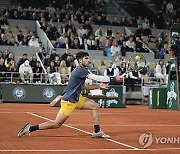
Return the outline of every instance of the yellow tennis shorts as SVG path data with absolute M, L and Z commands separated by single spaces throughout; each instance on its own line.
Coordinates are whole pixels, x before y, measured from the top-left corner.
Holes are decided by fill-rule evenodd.
M 80 93 L 79 100 L 80 101 L 73 103 L 69 101 L 61 100 L 60 104 L 61 102 L 61 107 L 59 111 L 59 113 L 69 116 L 74 110 L 76 108 L 77 109 L 81 109 L 82 106 L 85 100 L 85 96 L 84 98 Z

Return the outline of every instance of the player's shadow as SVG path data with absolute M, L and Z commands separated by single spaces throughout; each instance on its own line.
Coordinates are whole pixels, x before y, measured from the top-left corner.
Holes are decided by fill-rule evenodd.
M 35 136 L 30 136 L 33 137 L 39 137 L 37 138 L 42 137 L 47 137 L 50 138 L 48 137 L 53 138 L 67 138 L 71 137 L 69 138 L 76 137 L 85 137 L 89 135 L 37 135 Z

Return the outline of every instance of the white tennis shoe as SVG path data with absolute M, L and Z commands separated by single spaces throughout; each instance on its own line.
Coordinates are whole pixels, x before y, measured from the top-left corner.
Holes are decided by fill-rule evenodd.
M 22 127 L 18 133 L 18 137 L 20 137 L 26 134 L 30 134 L 30 133 L 29 129 L 31 125 L 29 124 L 31 123 L 26 123 L 24 127 Z
M 93 131 L 92 138 L 110 138 L 110 136 L 101 131 L 100 131 L 96 133 L 94 132 Z

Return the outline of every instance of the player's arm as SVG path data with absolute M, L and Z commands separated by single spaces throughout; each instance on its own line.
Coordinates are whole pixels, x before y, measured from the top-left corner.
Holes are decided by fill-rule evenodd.
M 100 82 L 106 82 L 112 84 L 117 83 L 115 82 L 120 82 L 122 79 L 123 78 L 119 76 L 115 77 L 111 77 L 107 76 L 96 75 L 92 73 L 89 73 L 87 76 L 87 78 Z
M 85 84 L 84 89 L 89 90 L 100 89 L 104 89 L 109 87 L 108 83 L 102 83 L 98 84 L 92 84 L 94 85 Z
M 62 97 L 63 96 L 59 95 L 50 103 L 50 106 L 54 106 Z

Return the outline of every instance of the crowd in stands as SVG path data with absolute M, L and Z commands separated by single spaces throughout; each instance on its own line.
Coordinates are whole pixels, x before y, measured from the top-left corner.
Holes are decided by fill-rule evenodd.
M 157 7 L 157 8 L 159 11 L 158 15 L 162 15 L 163 13 L 167 15 L 169 15 L 169 16 L 171 20 L 166 21 L 165 24 L 168 26 L 165 28 L 169 28 L 171 27 L 173 23 L 180 23 L 180 18 L 179 20 L 180 12 L 180 2 L 176 0 L 157 0 L 159 1 L 153 0 Z M 161 25 L 161 27 L 164 27 L 164 25 Z
M 16 79 L 15 83 L 16 82 L 29 83 L 41 83 L 62 84 L 67 84 L 70 76 L 74 68 L 78 66 L 77 60 L 76 59 L 76 55 L 72 55 L 69 49 L 66 49 L 65 53 L 61 55 L 57 54 L 56 48 L 53 50 L 51 54 L 47 54 L 43 48 L 41 48 L 38 53 L 38 57 L 34 55 L 30 58 L 25 52 L 22 56 L 16 63 L 13 53 L 8 49 L 4 52 L 0 52 L 0 82 L 14 81 L 10 79 Z M 136 63 L 130 67 L 128 66 L 126 61 L 120 52 L 114 57 L 114 61 L 110 61 L 99 64 L 99 66 L 105 65 L 102 73 L 101 71 L 101 75 L 107 76 L 111 76 L 116 77 L 118 74 L 124 78 L 124 82 L 126 86 L 126 90 L 129 91 L 130 89 L 135 90 L 135 84 L 142 84 L 142 75 L 144 75 L 148 72 L 141 72 L 138 63 Z M 155 68 L 154 77 L 155 77 L 164 83 L 167 77 L 166 65 L 163 59 L 160 59 Z M 42 66 L 38 58 L 39 58 L 40 58 L 44 68 Z
M 146 18 L 139 16 L 137 20 L 129 20 L 124 17 L 120 20 L 116 18 L 111 22 L 106 14 L 106 6 L 104 0 L 86 1 L 79 0 L 79 1 L 72 0 L 70 4 L 65 1 L 54 1 L 50 4 L 45 0 L 42 6 L 38 3 L 39 1 L 29 4 L 26 0 L 20 1 L 16 0 L 15 2 L 18 3 L 18 7 L 8 8 L 3 11 L 0 20 L 0 25 L 4 26 L 8 26 L 7 19 L 33 20 L 37 20 L 40 22 L 41 28 L 46 34 L 51 41 L 54 47 L 53 51 L 49 54 L 45 52 L 44 48 L 39 48 L 38 57 L 34 54 L 30 59 L 26 53 L 16 63 L 14 54 L 7 49 L 4 53 L 0 51 L 0 82 L 7 81 L 7 77 L 12 77 L 12 74 L 6 73 L 4 72 L 17 72 L 21 75 L 13 74 L 13 77 L 18 77 L 18 82 L 27 82 L 25 78 L 29 78 L 28 82 L 33 83 L 40 82 L 59 83 L 66 84 L 72 71 L 78 64 L 76 59 L 76 55 L 72 55 L 69 50 L 73 49 L 96 50 L 103 49 L 105 56 L 113 56 L 115 61 L 110 61 L 104 70 L 101 74 L 106 76 L 113 76 L 122 75 L 126 80 L 128 91 L 130 86 L 134 92 L 134 83 L 141 83 L 141 73 L 138 68 L 138 64 L 135 64 L 131 69 L 127 76 L 127 63 L 123 57 L 126 56 L 126 52 L 149 52 L 149 49 L 144 47 L 149 45 L 144 43 L 144 38 L 152 35 L 151 28 L 156 28 L 157 26 L 155 23 L 151 22 Z M 162 31 L 158 36 L 154 43 L 153 51 L 155 54 L 155 58 L 159 58 L 160 60 L 156 67 L 156 73 L 154 74 L 157 78 L 165 80 L 167 72 L 164 67 L 164 62 L 165 54 L 168 53 L 168 44 L 167 46 L 168 39 L 167 35 Z M 7 39 L 5 30 L 0 27 L 0 45 L 8 45 L 40 47 L 38 40 L 32 31 L 27 34 L 23 33 L 22 29 L 18 27 L 18 34 L 14 36 L 15 40 L 14 43 Z M 136 31 L 127 37 L 125 33 L 121 31 L 114 31 L 112 26 L 122 26 L 137 27 Z M 58 55 L 56 49 L 58 48 L 65 48 L 66 52 L 62 55 Z M 179 45 L 179 39 L 172 40 L 171 44 Z M 168 6 L 166 12 L 173 15 Z M 55 22 L 62 22 L 58 28 L 55 24 Z M 39 57 L 44 66 L 44 69 L 38 59 Z M 97 25 L 98 29 L 93 29 L 93 25 Z M 44 74 L 46 71 L 49 75 L 48 77 Z M 104 25 L 108 25 L 108 28 L 104 28 Z
M 102 8 L 106 7 L 106 3 L 102 0 L 88 1 L 72 1 L 69 3 L 66 1 L 58 2 L 60 1 L 53 1 L 53 4 L 46 1 L 41 5 L 39 5 L 39 1 L 36 2 L 34 7 L 34 3 L 23 1 L 17 1 L 19 0 L 13 2 L 19 7 L 6 8 L 3 12 L 1 21 L 6 25 L 8 23 L 6 19 L 8 18 L 13 19 L 34 20 L 38 20 L 40 23 L 42 28 L 52 42 L 54 48 L 79 49 L 92 50 L 96 50 L 103 49 L 106 56 L 115 56 L 119 51 L 125 56 L 127 52 L 149 52 L 144 47 L 143 42 L 143 36 L 151 36 L 152 34 L 151 28 L 158 28 L 154 22 L 150 22 L 145 16 L 144 18 L 140 16 L 135 20 L 129 20 L 124 17 L 120 20 L 116 18 L 112 21 L 110 21 L 105 13 L 107 13 Z M 15 36 L 15 41 L 14 43 L 7 39 L 2 27 L 0 31 L 1 34 L 0 45 L 13 45 L 22 46 L 32 46 L 39 47 L 38 41 L 35 35 L 30 38 L 23 35 L 20 28 L 19 33 Z M 163 31 L 156 39 L 153 43 L 154 43 L 153 50 L 155 53 L 155 58 L 163 57 L 161 50 L 164 50 L 163 45 L 166 44 L 168 39 L 166 34 Z M 124 32 L 120 31 L 113 31 L 112 26 L 122 26 L 137 27 L 136 32 L 129 37 L 125 36 Z M 62 22 L 59 27 L 55 26 L 55 22 Z M 100 26 L 96 29 L 92 29 L 94 24 Z M 163 43 L 158 47 L 160 37 Z M 103 28 L 103 25 L 110 25 L 107 29 Z M 162 23 L 159 25 L 163 25 Z

